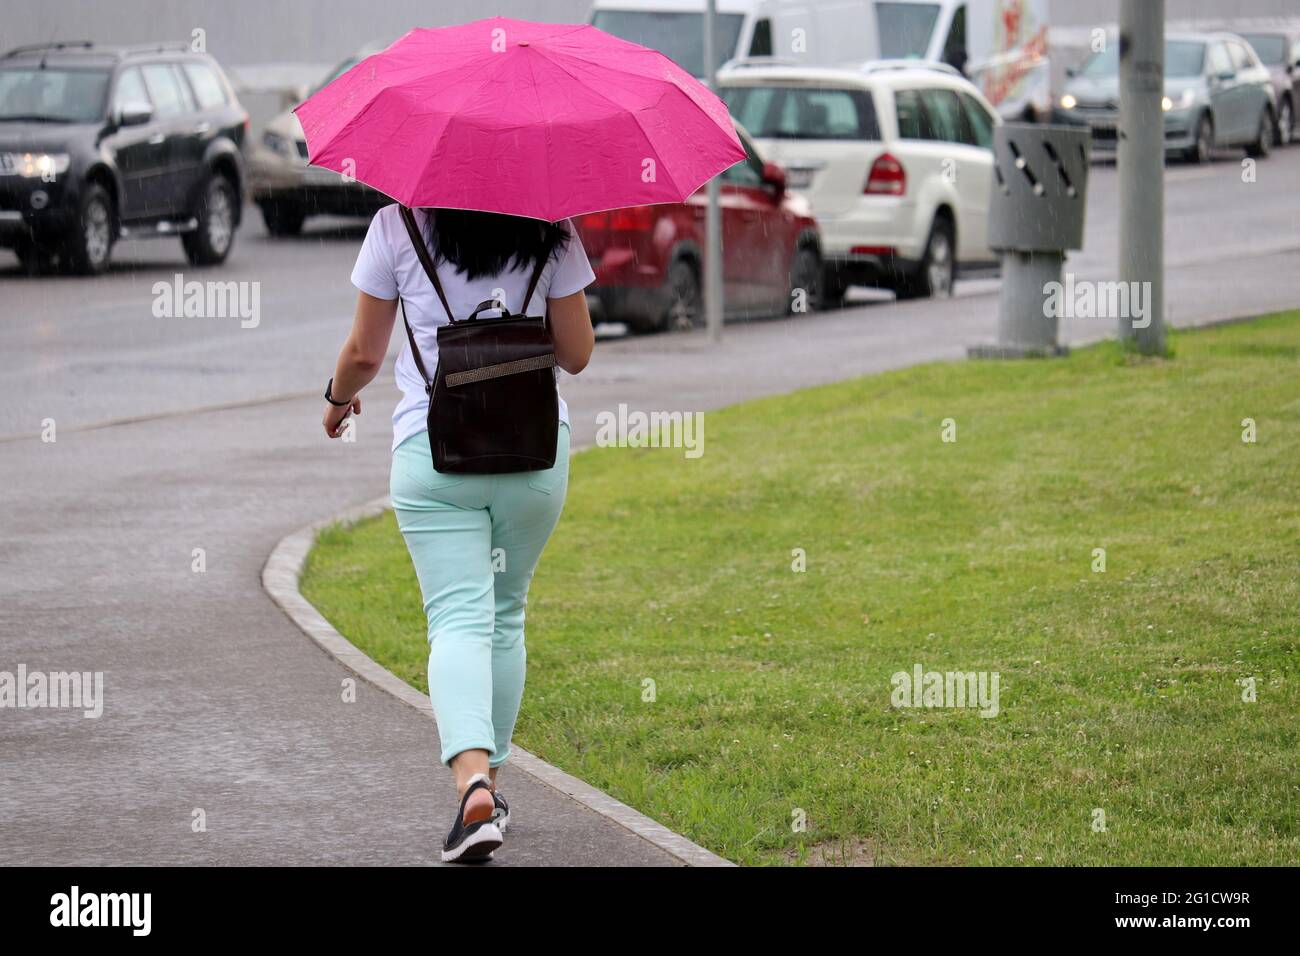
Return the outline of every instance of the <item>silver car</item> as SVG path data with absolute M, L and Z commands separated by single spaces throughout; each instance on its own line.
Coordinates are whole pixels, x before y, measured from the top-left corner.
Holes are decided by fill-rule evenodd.
M 1283 146 L 1291 143 L 1296 137 L 1297 107 L 1300 103 L 1300 27 L 1288 29 L 1263 29 L 1245 32 L 1240 35 L 1249 42 L 1259 59 L 1269 71 L 1273 82 L 1277 105 L 1276 116 L 1276 141 Z
M 1208 160 L 1213 147 L 1244 147 L 1250 156 L 1265 157 L 1272 146 L 1276 112 L 1275 94 L 1269 72 L 1246 41 L 1232 33 L 1167 34 L 1166 38 L 1163 107 L 1166 151 L 1199 163 Z M 1080 69 L 1069 71 L 1070 78 L 1053 114 L 1057 122 L 1088 125 L 1092 131 L 1092 156 L 1103 158 L 1116 154 L 1119 111 L 1118 40 L 1112 39 L 1103 51 L 1094 54 Z
M 259 139 L 252 142 L 248 150 L 249 194 L 261 210 L 268 232 L 274 236 L 292 236 L 300 232 L 307 217 L 320 214 L 369 217 L 392 199 L 358 181 L 345 179 L 332 170 L 309 166 L 307 143 L 296 114 L 287 109 L 269 121 Z M 383 46 L 373 44 L 340 63 L 311 90 L 300 90 L 301 98 L 313 93 Z

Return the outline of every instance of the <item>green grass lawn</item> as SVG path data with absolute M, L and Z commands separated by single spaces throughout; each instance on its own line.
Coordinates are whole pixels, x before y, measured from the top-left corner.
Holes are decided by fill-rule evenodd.
M 528 620 L 529 674 L 515 742 L 727 858 L 747 864 L 875 861 L 879 864 L 1294 864 L 1299 858 L 1296 657 L 1300 592 L 1300 312 L 1172 337 L 1176 358 L 1139 362 L 1110 343 L 1050 362 L 930 364 L 706 413 L 704 457 L 687 461 L 680 449 L 594 448 L 574 457 L 567 508 L 533 581 Z M 303 592 L 350 640 L 413 685 L 426 691 L 425 625 L 413 570 L 391 513 L 351 529 L 326 531 L 308 563 Z M 987 720 L 971 709 L 892 708 L 892 673 L 924 669 L 998 673 L 1000 713 Z M 941 442 L 941 421 L 955 419 L 957 442 Z M 1243 418 L 1257 422 L 1257 442 L 1242 442 Z M 806 572 L 792 571 L 794 548 L 806 551 Z M 1256 702 L 1243 702 L 1244 678 L 1254 678 Z M 1095 548 L 1105 548 L 1105 572 L 1093 571 Z

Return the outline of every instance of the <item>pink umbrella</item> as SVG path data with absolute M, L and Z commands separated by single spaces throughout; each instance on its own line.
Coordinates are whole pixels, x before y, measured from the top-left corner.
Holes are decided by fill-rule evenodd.
M 682 201 L 710 178 L 745 157 L 725 105 L 712 92 L 662 54 L 586 25 L 544 24 L 498 17 L 446 28 L 412 30 L 383 51 L 363 60 L 295 108 L 308 142 L 310 163 L 349 175 L 409 206 L 435 206 L 498 212 L 553 221 L 584 213 L 636 205 Z

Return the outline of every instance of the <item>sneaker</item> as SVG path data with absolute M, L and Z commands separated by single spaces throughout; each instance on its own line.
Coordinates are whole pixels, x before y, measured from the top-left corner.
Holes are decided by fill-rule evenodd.
M 494 808 L 492 816 L 492 821 L 503 834 L 506 829 L 510 821 L 510 812 L 508 804 L 505 799 L 498 790 L 493 790 Z
M 475 810 L 470 818 L 466 818 L 466 807 L 471 795 L 480 789 L 490 789 L 490 781 L 487 775 L 482 773 L 473 775 L 460 802 L 455 820 L 441 851 L 442 862 L 476 862 L 491 859 L 493 851 L 503 843 L 501 832 L 493 818 L 496 812 L 495 801 L 492 812 L 485 815 L 483 810 Z

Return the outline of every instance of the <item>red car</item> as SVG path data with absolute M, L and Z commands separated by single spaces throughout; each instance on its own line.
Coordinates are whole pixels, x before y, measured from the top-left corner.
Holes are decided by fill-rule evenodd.
M 705 227 L 707 191 L 703 186 L 682 203 L 638 206 L 580 216 L 574 220 L 597 279 L 588 289 L 597 317 L 626 323 L 633 332 L 698 327 L 704 323 L 702 262 L 706 246 Z M 785 190 L 785 173 L 777 164 L 762 161 L 745 131 L 737 127 L 747 158 L 721 174 L 721 193 L 724 296 L 728 318 L 792 312 L 796 290 L 804 289 L 809 312 L 820 306 L 822 266 L 819 229 L 805 200 Z

